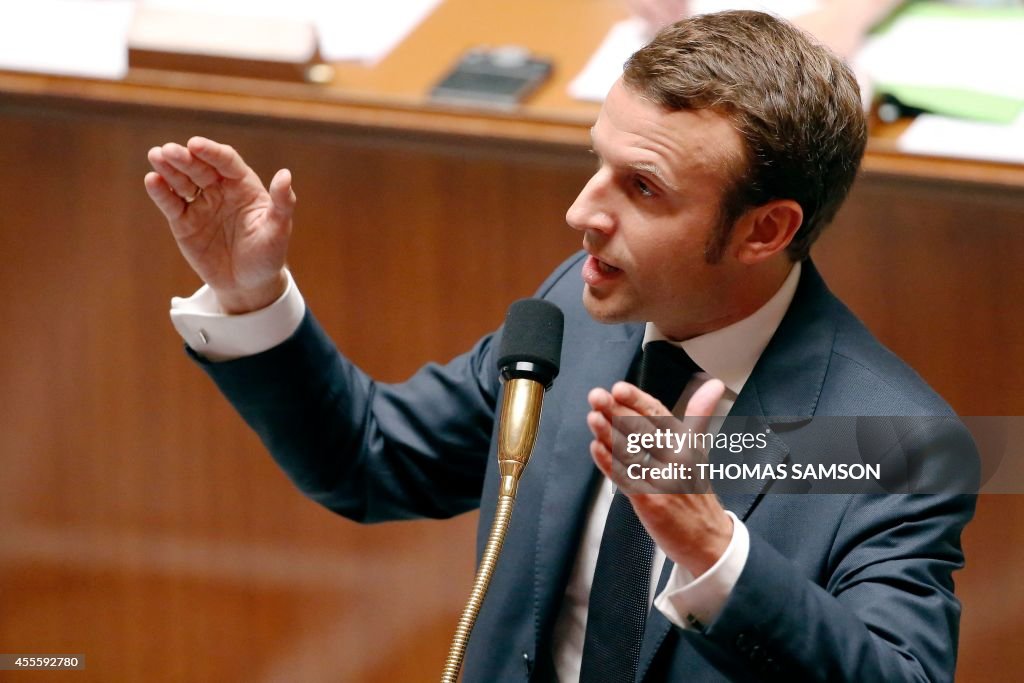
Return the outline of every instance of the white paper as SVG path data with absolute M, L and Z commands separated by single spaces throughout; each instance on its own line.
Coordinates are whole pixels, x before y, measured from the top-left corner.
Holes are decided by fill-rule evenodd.
M 315 25 L 319 38 L 321 56 L 328 62 L 352 60 L 373 64 L 382 59 L 434 10 L 441 0 L 142 0 L 151 6 L 226 16 L 240 16 L 271 17 L 311 22 Z
M 577 77 L 569 83 L 568 92 L 570 96 L 577 99 L 598 102 L 603 101 L 609 89 L 622 72 L 622 67 L 629 57 L 653 37 L 647 24 L 639 18 L 631 18 L 614 24 L 600 46 Z M 779 0 L 762 2 L 738 0 L 693 0 L 690 6 L 694 15 L 732 9 L 740 9 L 764 11 L 789 19 L 806 14 L 818 8 L 817 0 Z
M 0 5 L 0 69 L 108 79 L 121 79 L 127 74 L 127 34 L 135 6 L 134 0 L 33 0 Z
M 1006 125 L 969 121 L 933 115 L 919 115 L 897 141 L 898 150 L 906 153 L 1024 164 L 1024 113 L 1014 123 Z
M 326 3 L 318 9 L 317 20 L 322 56 L 328 61 L 356 60 L 372 64 L 382 59 L 410 33 L 439 5 L 441 0 L 373 0 L 361 2 L 351 1 Z
M 139 0 L 140 4 L 153 8 L 179 10 L 184 12 L 231 17 L 250 17 L 291 19 L 297 21 L 314 21 L 318 6 L 325 4 L 324 0 L 154 0 Z
M 569 83 L 568 92 L 571 97 L 582 100 L 602 102 L 612 85 L 622 72 L 622 67 L 631 54 L 641 47 L 649 38 L 647 24 L 638 17 L 615 23 L 600 46 L 577 77 Z
M 235 15 L 227 16 L 174 8 L 158 7 L 147 4 L 139 7 L 129 34 L 130 49 L 165 51 L 204 56 L 276 61 L 297 64 L 306 63 L 312 59 L 316 50 L 316 33 L 312 22 L 288 17 L 250 16 Z
M 858 55 L 857 64 L 875 83 L 937 87 L 985 93 L 1024 100 L 1024 21 L 1004 18 L 995 19 L 912 16 L 901 19 L 888 32 L 870 39 Z

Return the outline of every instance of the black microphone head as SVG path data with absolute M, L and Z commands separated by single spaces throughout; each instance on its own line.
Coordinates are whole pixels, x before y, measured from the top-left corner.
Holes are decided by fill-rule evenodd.
M 545 387 L 549 387 L 559 372 L 564 320 L 563 312 L 555 305 L 542 299 L 523 299 L 513 303 L 508 310 L 499 350 L 498 368 L 504 378 L 524 377 L 541 382 Z

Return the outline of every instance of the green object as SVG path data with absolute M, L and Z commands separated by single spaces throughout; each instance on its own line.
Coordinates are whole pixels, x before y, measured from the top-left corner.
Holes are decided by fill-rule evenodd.
M 944 115 L 1002 124 L 1013 123 L 1024 111 L 1024 87 L 1015 93 L 1011 87 L 1005 94 L 975 90 L 961 86 L 941 86 L 889 81 L 880 76 L 873 85 L 878 95 L 890 95 L 906 106 Z M 873 30 L 872 35 L 884 36 L 903 21 L 924 18 L 954 19 L 963 23 L 965 32 L 980 29 L 973 22 L 1014 22 L 1020 26 L 1019 39 L 1024 42 L 1024 7 L 966 5 L 924 1 L 907 3 Z M 962 59 L 979 59 L 979 55 L 961 54 Z M 949 45 L 946 50 L 963 50 L 963 46 Z M 986 68 L 984 63 L 979 63 L 978 69 Z M 1023 63 L 1015 69 L 1024 68 Z
M 974 92 L 961 89 L 891 84 L 878 84 L 877 88 L 880 93 L 892 95 L 903 105 L 939 114 L 988 122 L 1008 124 L 1014 122 L 1024 110 L 1024 100 L 981 92 Z

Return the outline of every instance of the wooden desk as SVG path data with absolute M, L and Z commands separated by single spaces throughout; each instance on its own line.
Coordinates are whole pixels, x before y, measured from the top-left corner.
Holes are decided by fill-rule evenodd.
M 562 216 L 592 168 L 587 132 L 597 108 L 568 100 L 564 89 L 622 9 L 612 0 L 449 1 L 378 67 L 343 66 L 326 88 L 133 71 L 123 84 L 20 74 L 0 74 L 0 288 L 0 321 L 0 385 L 6 389 L 0 411 L 0 652 L 84 652 L 89 665 L 77 680 L 180 680 L 435 681 L 472 575 L 472 515 L 448 522 L 356 527 L 303 500 L 271 463 L 256 440 L 185 358 L 166 317 L 167 299 L 197 286 L 141 187 L 148 147 L 201 132 L 234 144 L 265 179 L 283 165 L 293 169 L 300 202 L 290 263 L 308 300 L 345 352 L 382 380 L 399 380 L 428 359 L 448 359 L 498 323 L 510 299 L 529 294 L 545 274 L 580 243 Z M 885 135 L 875 135 L 863 178 L 815 257 L 834 287 L 881 337 L 966 414 L 1022 414 L 1024 327 L 1017 313 L 1023 294 L 1024 169 L 1017 167 L 910 159 L 893 153 Z M 1024 532 L 1024 504 L 1007 496 L 985 499 L 965 539 L 970 567 L 958 576 L 964 610 L 961 679 L 997 680 L 1024 665 L 1017 614 L 1024 556 L 1010 540 Z M 559 59 L 553 80 L 516 116 L 436 109 L 425 102 L 424 92 L 463 49 L 478 43 L 520 43 Z
M 389 55 L 373 68 L 352 63 L 335 65 L 335 81 L 322 86 L 134 69 L 123 82 L 106 82 L 0 72 L 0 94 L 30 100 L 44 97 L 49 103 L 138 106 L 268 119 L 280 122 L 372 127 L 376 129 L 556 144 L 577 147 L 589 145 L 589 128 L 597 114 L 598 105 L 571 99 L 566 86 L 581 70 L 612 24 L 626 16 L 621 0 L 565 0 L 556 4 L 542 0 L 476 2 L 470 0 L 447 0 Z M 505 114 L 435 106 L 426 97 L 430 88 L 465 50 L 482 45 L 520 45 L 557 60 L 553 76 L 518 112 Z M 896 151 L 895 140 L 906 127 L 906 123 L 874 127 L 864 168 L 869 173 L 1018 187 L 1024 186 L 1024 166 L 909 156 Z

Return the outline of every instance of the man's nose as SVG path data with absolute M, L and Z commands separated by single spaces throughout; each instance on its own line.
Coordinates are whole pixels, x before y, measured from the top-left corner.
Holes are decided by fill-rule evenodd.
M 579 231 L 595 230 L 606 232 L 611 231 L 614 226 L 614 222 L 609 203 L 609 189 L 605 175 L 603 171 L 598 171 L 588 181 L 566 213 L 566 220 L 569 226 Z

